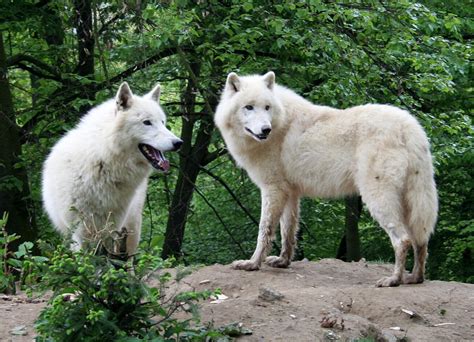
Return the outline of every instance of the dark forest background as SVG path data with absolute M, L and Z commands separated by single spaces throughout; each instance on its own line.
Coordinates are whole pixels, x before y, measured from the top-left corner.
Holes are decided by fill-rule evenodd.
M 51 147 L 91 107 L 114 95 L 120 82 L 127 80 L 137 94 L 146 92 L 158 81 L 162 86 L 161 104 L 169 118 L 169 127 L 186 142 L 179 154 L 168 154 L 172 164 L 171 173 L 153 175 L 149 185 L 141 244 L 144 249 L 161 245 L 164 256 L 174 256 L 186 263 L 227 263 L 238 258 L 249 258 L 255 246 L 260 207 L 258 190 L 230 158 L 212 120 L 227 73 L 233 71 L 243 74 L 275 71 L 277 80 L 315 103 L 343 108 L 366 103 L 390 103 L 409 110 L 421 122 L 431 140 L 440 200 L 439 220 L 429 248 L 428 278 L 474 282 L 473 109 L 473 47 L 474 27 L 472 3 L 468 0 L 450 1 L 313 0 L 289 2 L 249 0 L 233 1 L 196 1 L 2 0 L 0 7 L 0 214 L 8 212 L 7 232 L 22 235 L 16 243 L 41 240 L 56 244 L 61 242 L 42 209 L 40 176 L 42 163 Z M 388 238 L 363 208 L 360 214 L 358 197 L 330 201 L 308 198 L 302 202 L 298 258 L 317 259 L 336 256 L 350 260 L 362 257 L 372 261 L 392 261 L 393 254 Z

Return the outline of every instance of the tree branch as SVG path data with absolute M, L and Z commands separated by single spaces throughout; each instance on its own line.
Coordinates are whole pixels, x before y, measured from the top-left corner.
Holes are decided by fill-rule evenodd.
M 31 67 L 21 62 L 20 62 L 15 65 L 18 69 L 20 69 L 26 71 L 40 78 L 47 79 L 49 79 L 62 83 L 65 81 L 62 78 L 54 75 L 47 74 L 43 72 L 39 69 L 35 67 Z
M 113 77 L 108 81 L 112 84 L 117 83 L 123 79 L 128 77 L 138 71 L 144 69 L 162 59 L 173 55 L 177 53 L 177 47 L 172 47 L 164 49 L 160 52 L 133 66 L 127 69 Z M 101 90 L 107 85 L 107 81 L 95 86 L 95 90 Z
M 124 9 L 122 9 L 111 18 L 111 19 L 104 23 L 102 25 L 98 31 L 98 35 L 100 35 L 105 31 L 109 28 L 108 27 L 119 19 L 123 18 L 123 17 L 125 13 Z
M 254 55 L 258 57 L 271 58 L 277 60 L 281 60 L 281 56 L 277 54 L 266 51 L 254 51 L 251 55 L 248 51 L 244 50 L 234 50 L 233 53 L 241 55 L 248 56 Z M 308 59 L 297 56 L 292 56 L 287 59 L 290 61 L 296 63 L 304 63 Z
M 27 62 L 48 73 L 53 76 L 45 77 L 50 79 L 59 80 L 63 81 L 60 74 L 57 70 L 46 63 L 32 56 L 24 54 L 19 54 L 12 56 L 6 60 L 7 67 L 16 66 L 20 67 L 25 65 L 21 62 Z M 47 75 L 43 74 L 44 76 L 40 76 L 41 78 Z M 42 71 L 37 71 L 35 72 L 39 73 Z
M 48 4 L 51 0 L 41 0 L 37 3 L 33 5 L 37 8 L 45 7 L 44 6 Z
M 201 166 L 199 166 L 201 171 L 202 171 L 222 185 L 231 196 L 233 199 L 237 204 L 252 221 L 252 222 L 258 226 L 259 224 L 258 220 L 256 220 L 250 212 L 243 204 L 239 199 L 238 197 L 227 184 L 224 180 L 207 169 Z
M 227 149 L 223 148 L 222 148 L 213 152 L 209 152 L 207 156 L 202 162 L 202 166 L 206 166 L 213 161 L 218 158 L 228 153 Z
M 240 250 L 243 256 L 247 255 L 241 244 L 234 237 L 232 233 L 223 220 L 219 213 L 216 209 L 198 188 L 196 185 L 194 189 L 198 195 L 203 199 L 205 203 L 209 206 L 216 216 L 226 232 L 227 232 L 233 242 L 237 245 Z

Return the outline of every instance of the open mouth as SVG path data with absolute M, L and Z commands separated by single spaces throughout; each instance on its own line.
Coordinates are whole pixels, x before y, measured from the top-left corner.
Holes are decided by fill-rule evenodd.
M 169 170 L 170 166 L 170 164 L 168 160 L 163 156 L 162 152 L 147 144 L 139 144 L 138 147 L 139 149 L 145 157 L 155 169 L 160 170 L 165 172 Z
M 259 141 L 266 140 L 268 138 L 268 134 L 263 133 L 259 134 L 256 134 L 249 129 L 250 128 L 245 127 L 245 130 L 253 136 L 251 137 L 253 137 Z

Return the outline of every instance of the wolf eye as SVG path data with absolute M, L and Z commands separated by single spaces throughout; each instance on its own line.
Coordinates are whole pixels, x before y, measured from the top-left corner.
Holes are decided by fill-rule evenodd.
M 265 111 L 266 109 L 268 111 L 270 108 L 269 104 L 268 106 L 267 104 L 265 107 Z
M 246 104 L 245 109 L 249 110 L 253 110 L 255 108 L 251 105 L 247 105 Z
M 144 120 L 143 123 L 144 125 L 151 126 L 152 124 L 153 123 L 149 120 Z

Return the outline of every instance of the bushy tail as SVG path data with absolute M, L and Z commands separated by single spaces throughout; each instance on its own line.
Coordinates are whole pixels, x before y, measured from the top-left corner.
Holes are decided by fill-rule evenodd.
M 438 200 L 436 186 L 434 179 L 432 160 L 427 141 L 425 136 L 424 142 L 427 143 L 415 146 L 414 155 L 411 156 L 410 170 L 407 179 L 407 189 L 405 197 L 407 208 L 407 224 L 417 245 L 422 246 L 428 243 L 430 236 L 433 232 L 437 218 L 438 210 Z

